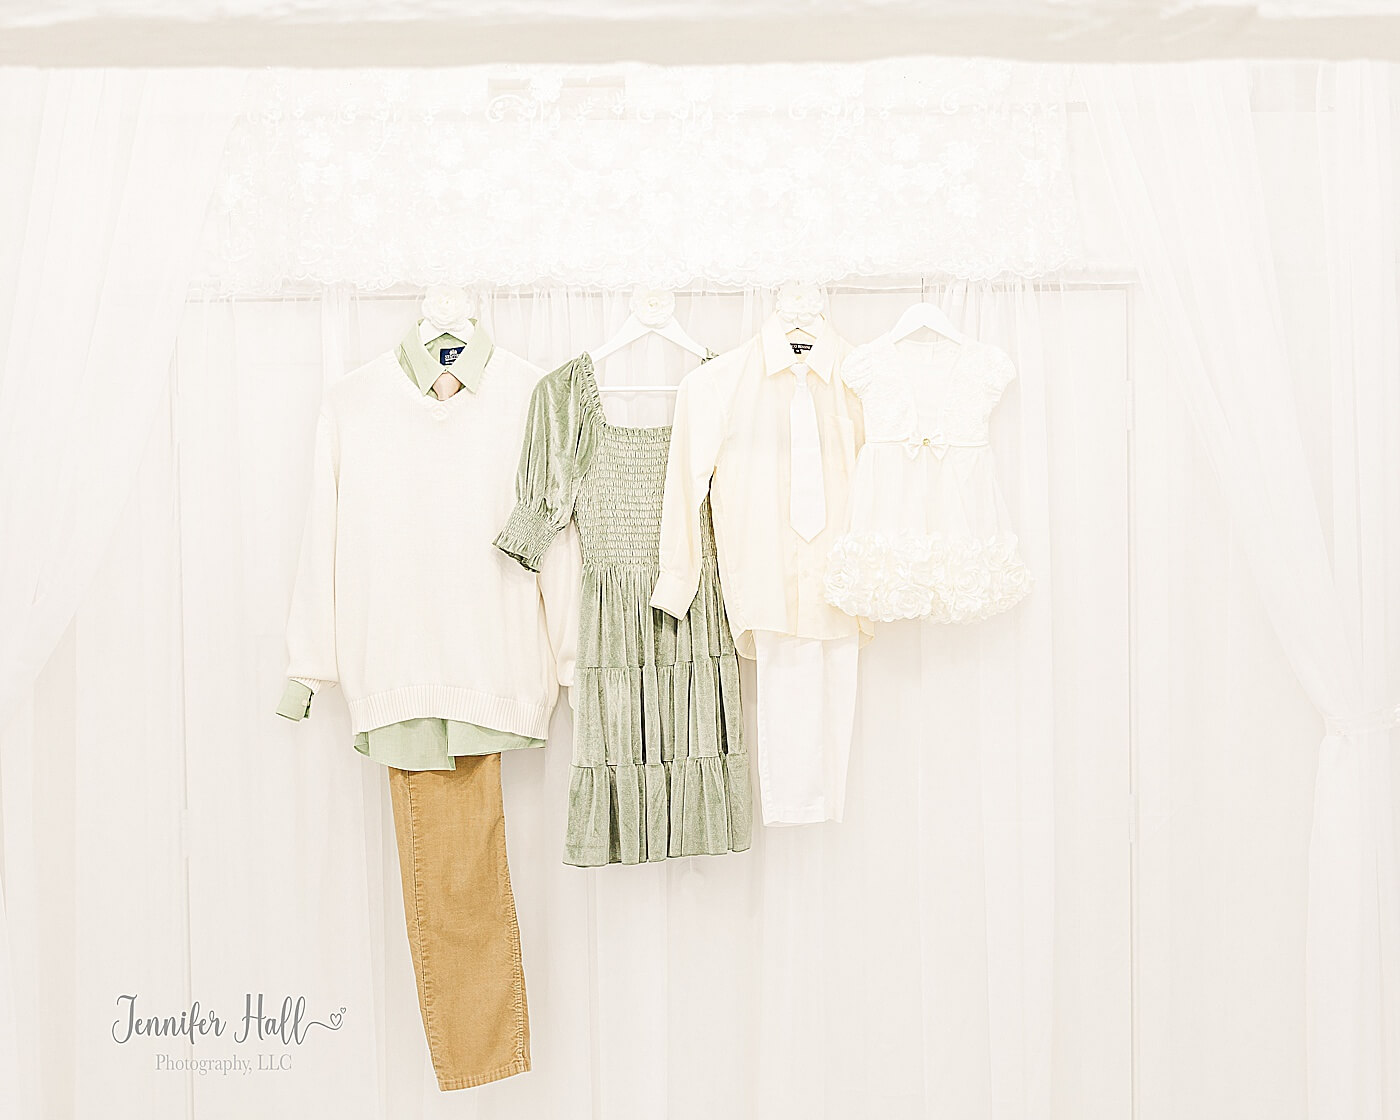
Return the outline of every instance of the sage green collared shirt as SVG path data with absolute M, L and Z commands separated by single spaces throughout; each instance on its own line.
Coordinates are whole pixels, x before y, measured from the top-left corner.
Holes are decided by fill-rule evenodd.
M 396 352 L 399 364 L 425 395 L 429 393 L 437 380 L 443 373 L 450 373 L 469 391 L 476 392 L 494 349 L 494 343 L 484 329 L 473 318 L 473 331 L 454 360 L 444 364 L 425 346 L 420 337 L 420 323 L 416 324 L 398 345 Z M 460 342 L 455 336 L 445 334 L 429 341 L 436 343 L 443 338 L 450 338 Z M 438 347 L 440 353 L 451 347 Z
M 352 745 L 357 751 L 379 763 L 406 770 L 455 769 L 455 757 L 484 755 L 522 748 L 540 746 L 544 741 L 519 734 L 443 718 L 429 717 L 406 720 L 357 734 Z M 487 331 L 472 319 L 474 330 L 454 359 L 445 364 L 426 347 L 420 337 L 420 323 L 415 323 L 394 351 L 402 369 L 426 396 L 443 373 L 450 373 L 463 387 L 460 391 L 476 392 L 495 347 Z M 287 680 L 276 714 L 294 721 L 309 717 L 314 690 L 299 680 Z M 432 343 L 456 336 L 442 335 Z M 449 347 L 436 347 L 440 352 Z

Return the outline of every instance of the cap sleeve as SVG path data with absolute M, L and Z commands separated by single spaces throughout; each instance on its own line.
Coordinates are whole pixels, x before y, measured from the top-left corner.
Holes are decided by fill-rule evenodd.
M 529 570 L 539 571 L 546 549 L 572 517 L 578 487 L 594 444 L 596 400 L 588 391 L 592 384 L 586 367 L 587 355 L 582 355 L 542 378 L 533 390 L 516 479 L 516 505 L 494 544 Z
M 1003 351 L 993 347 L 988 353 L 985 365 L 987 383 L 993 394 L 993 399 L 999 399 L 1004 391 L 1017 377 L 1017 372 L 1011 358 Z

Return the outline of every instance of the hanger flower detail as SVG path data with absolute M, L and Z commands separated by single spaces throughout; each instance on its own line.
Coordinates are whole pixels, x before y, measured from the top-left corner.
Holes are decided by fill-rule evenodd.
M 776 314 L 791 328 L 805 327 L 823 314 L 825 303 L 822 291 L 814 285 L 791 281 L 787 281 L 777 291 Z
M 639 287 L 633 293 L 629 302 L 629 310 L 646 327 L 657 328 L 669 321 L 675 314 L 675 297 L 670 291 L 645 289 Z
M 455 327 L 463 327 L 471 318 L 474 310 L 473 301 L 463 288 L 446 285 L 438 285 L 427 289 L 421 305 L 422 317 L 439 330 L 449 330 Z

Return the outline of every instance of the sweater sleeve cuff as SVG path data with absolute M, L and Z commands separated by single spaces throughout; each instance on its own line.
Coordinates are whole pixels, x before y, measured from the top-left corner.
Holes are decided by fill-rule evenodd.
M 522 504 L 517 504 L 506 524 L 495 540 L 495 546 L 516 560 L 529 570 L 538 572 L 545 552 L 560 530 L 541 513 Z
M 673 573 L 662 571 L 659 576 L 653 590 L 650 605 L 678 619 L 683 619 L 688 612 L 695 595 L 696 587 Z
M 301 720 L 309 716 L 313 691 L 305 684 L 296 680 L 289 679 L 286 683 L 282 697 L 276 709 L 277 714 L 291 720 Z

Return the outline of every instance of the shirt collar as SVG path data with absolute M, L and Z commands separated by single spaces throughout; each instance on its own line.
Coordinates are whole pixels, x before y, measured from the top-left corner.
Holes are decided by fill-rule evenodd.
M 421 319 L 413 325 L 400 343 L 396 352 L 400 365 L 425 396 L 430 392 L 434 383 L 445 372 L 450 373 L 467 389 L 473 392 L 478 391 L 483 373 L 494 350 L 494 344 L 485 328 L 472 318 L 474 329 L 455 361 L 449 365 L 442 365 L 434 354 L 425 347 L 420 336 Z
M 812 349 L 803 354 L 795 353 L 787 337 L 788 324 L 774 312 L 765 322 L 761 330 L 762 349 L 766 374 L 775 375 L 802 361 L 824 381 L 829 381 L 835 364 L 836 350 L 836 334 L 824 316 L 806 328 L 814 337 Z

